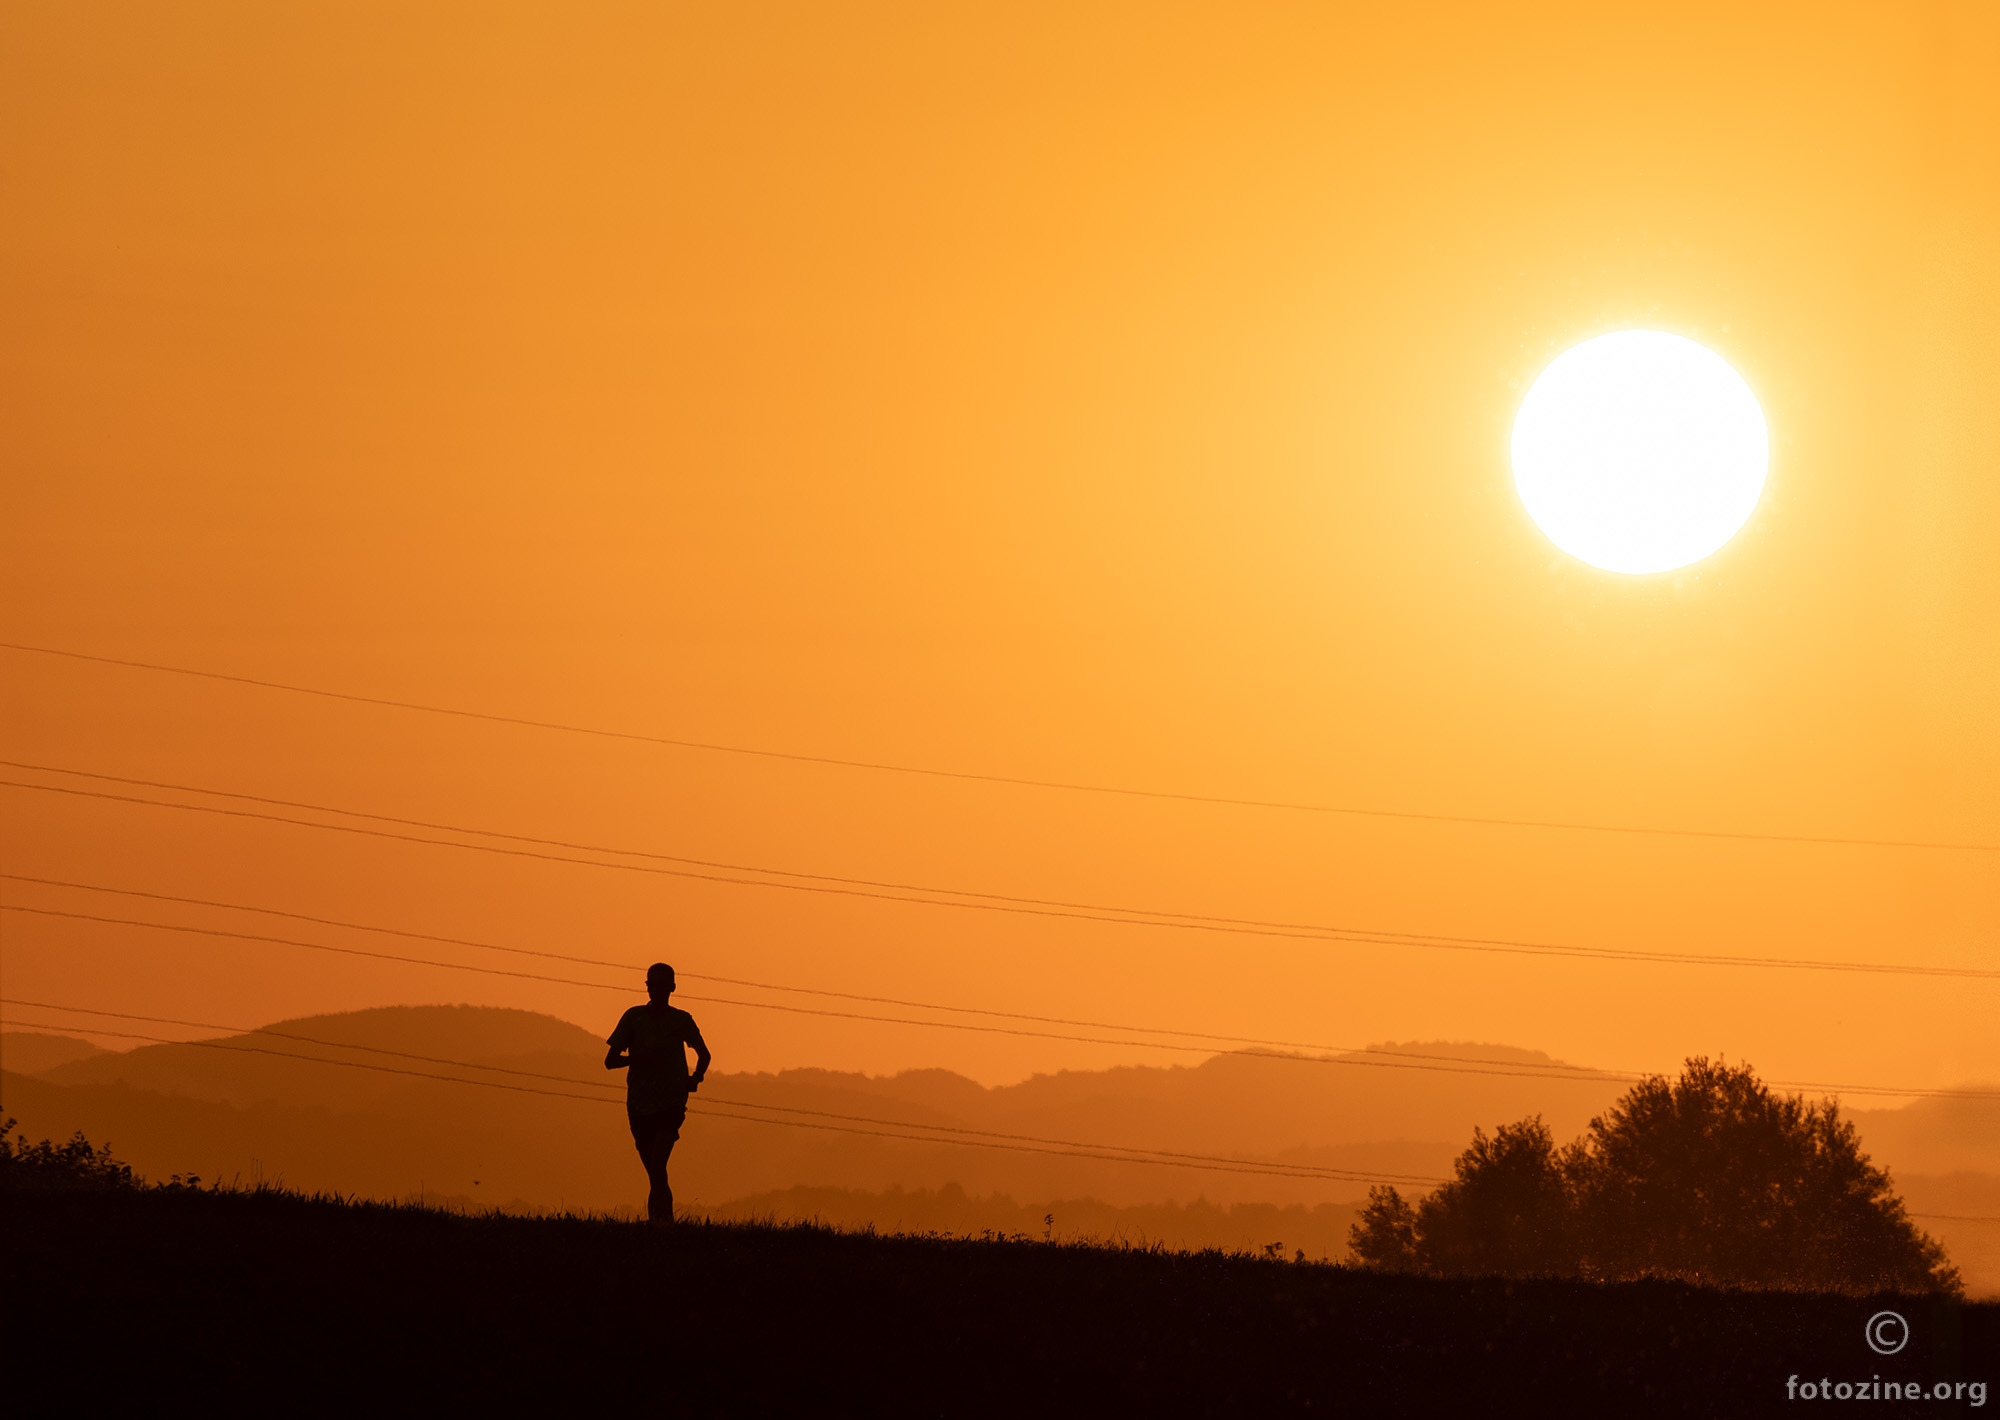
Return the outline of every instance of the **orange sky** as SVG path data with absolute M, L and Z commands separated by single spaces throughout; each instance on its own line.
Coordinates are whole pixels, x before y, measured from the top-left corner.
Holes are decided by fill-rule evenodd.
M 0 639 L 700 740 L 1015 775 L 1430 813 L 2000 844 L 2000 20 L 1988 4 L 1681 5 L 1619 20 L 1597 5 L 507 7 L 480 5 L 14 5 L 0 17 Z M 769 867 L 1180 911 L 1614 947 L 2000 967 L 2000 853 L 1765 844 L 1439 824 L 1146 801 L 898 776 L 560 736 L 1 652 L 5 757 Z M 1783 1077 L 1935 1085 L 2000 1074 L 1995 981 L 1619 964 L 1304 942 L 941 909 L 657 878 L 3 789 L 5 870 L 261 905 L 720 975 L 1014 1010 L 1348 1044 L 1410 1038 L 1508 1041 L 1598 1065 L 1656 1068 L 1719 1050 Z M 1759 393 L 1774 436 L 1770 486 L 1749 528 L 1686 574 L 1621 579 L 1564 558 L 1520 511 L 1505 462 L 1511 412 L 1542 362 L 1584 336 L 1636 323 L 1690 334 L 1724 353 Z M 229 1024 L 395 1001 L 527 1005 L 608 1029 L 616 994 L 2 913 L 6 995 Z M 725 1068 L 952 1066 L 989 1081 L 1163 1054 L 694 1004 Z M 0 900 L 168 920 L 176 912 L 4 883 Z

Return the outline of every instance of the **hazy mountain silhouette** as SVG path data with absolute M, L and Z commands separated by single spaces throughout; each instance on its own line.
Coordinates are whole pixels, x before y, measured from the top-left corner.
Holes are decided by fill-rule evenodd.
M 292 1035 L 560 1076 L 515 1082 L 563 1090 L 566 1081 L 616 1100 L 593 1033 L 532 1013 L 463 1007 L 407 1007 L 277 1022 L 265 1031 L 200 1045 L 158 1045 L 61 1064 L 39 1077 L 91 1101 L 93 1135 L 117 1135 L 143 1171 L 249 1171 L 251 1157 L 298 1184 L 403 1193 L 436 1180 L 454 1194 L 471 1188 L 464 1164 L 507 1155 L 502 1141 L 532 1128 L 543 1165 L 504 1185 L 504 1197 L 608 1204 L 629 1201 L 629 1162 L 589 1103 L 494 1091 L 286 1058 L 300 1053 L 445 1074 L 458 1070 L 287 1040 Z M 736 1100 L 910 1123 L 952 1125 L 1102 1143 L 1310 1162 L 1362 1171 L 1440 1172 L 1453 1156 L 1449 1140 L 1489 1114 L 1538 1106 L 1581 1123 L 1616 1091 L 1609 1082 L 1527 1080 L 1318 1064 L 1272 1056 L 1219 1056 L 1196 1066 L 1060 1073 L 990 1090 L 944 1070 L 917 1070 L 886 1078 L 812 1069 L 713 1077 L 701 1102 Z M 960 1184 L 976 1193 L 1006 1192 L 1017 1198 L 1090 1195 L 1130 1205 L 1203 1195 L 1222 1201 L 1319 1203 L 1359 1197 L 1359 1189 L 1198 1170 L 1173 1170 L 695 1118 L 682 1164 L 690 1197 L 712 1202 L 804 1184 L 871 1190 Z M 383 1115 L 432 1139 L 413 1155 L 350 1141 L 334 1151 L 312 1142 L 323 1122 L 286 1121 L 283 1149 L 252 1140 L 286 1108 Z M 263 1111 L 262 1124 L 214 1115 L 200 1140 L 166 1136 L 117 1089 Z M 1544 1055 L 1486 1048 L 1487 1057 L 1546 1064 Z
M 1592 1074 L 1573 1080 L 1492 1076 L 1429 1068 L 1433 1061 L 1414 1061 L 1421 1069 L 1350 1063 L 1360 1057 L 1334 1057 L 1331 1062 L 1269 1052 L 1214 1056 L 1196 1065 L 1059 1072 L 988 1090 L 943 1071 L 916 1071 L 880 1078 L 805 1069 L 749 1078 L 783 1084 L 837 1088 L 962 1115 L 975 1112 L 997 1129 L 1057 1123 L 1077 1136 L 1120 1145 L 1263 1153 L 1385 1140 L 1449 1140 L 1459 1119 L 1480 1119 L 1530 1100 L 1579 1127 L 1620 1092 L 1617 1082 Z M 1558 1064 L 1544 1053 L 1487 1045 L 1430 1041 L 1381 1047 L 1417 1055 L 1443 1055 L 1529 1067 Z
M 436 1073 L 468 1073 L 442 1066 L 302 1043 L 291 1037 L 560 1075 L 602 1084 L 602 1043 L 591 1033 L 550 1016 L 512 1009 L 462 1006 L 410 1006 L 283 1020 L 250 1034 L 213 1039 L 279 1053 L 228 1052 L 197 1045 L 155 1045 L 77 1060 L 41 1072 L 52 1082 L 69 1085 L 117 1083 L 173 1095 L 239 1105 L 275 1102 L 352 1110 L 388 1104 L 409 1087 L 409 1077 L 372 1070 L 343 1069 L 286 1057 L 305 1055 Z
M 22 1074 L 39 1073 L 73 1061 L 108 1053 L 88 1042 L 67 1036 L 37 1032 L 0 1031 L 0 1068 Z
M 1850 1109 L 1845 1111 L 1877 1158 L 1901 1170 L 1924 1173 L 1983 1172 L 2000 1174 L 2000 1099 L 1949 1095 L 1919 1099 L 1904 1107 L 1892 1109 Z

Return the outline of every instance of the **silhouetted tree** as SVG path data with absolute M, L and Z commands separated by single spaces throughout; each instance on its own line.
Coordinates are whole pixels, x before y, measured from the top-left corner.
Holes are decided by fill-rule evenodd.
M 1455 1176 L 1413 1208 L 1392 1188 L 1376 1189 L 1350 1237 L 1354 1255 L 1364 1266 L 1442 1274 L 1584 1275 L 1613 1280 L 1659 1274 L 1724 1285 L 1784 1286 L 1853 1292 L 1888 1290 L 1958 1292 L 1962 1283 L 1937 1243 L 1914 1226 L 1885 1173 L 1862 1153 L 1857 1133 L 1832 1100 L 1810 1105 L 1800 1096 L 1775 1096 L 1750 1068 L 1693 1058 L 1676 1081 L 1652 1076 L 1634 1087 L 1576 1143 L 1559 1151 L 1539 1117 L 1498 1128 L 1490 1140 L 1480 1130 L 1456 1163 Z
M 1606 1276 L 1673 1275 L 1726 1284 L 1783 1285 L 1836 1290 L 1957 1290 L 1960 1281 L 1939 1246 L 1912 1224 L 1885 1171 L 1868 1161 L 1852 1123 L 1841 1119 L 1837 1103 L 1774 1095 L 1750 1068 L 1695 1057 L 1677 1080 L 1649 1077 L 1592 1123 L 1572 1177 L 1590 1271 Z

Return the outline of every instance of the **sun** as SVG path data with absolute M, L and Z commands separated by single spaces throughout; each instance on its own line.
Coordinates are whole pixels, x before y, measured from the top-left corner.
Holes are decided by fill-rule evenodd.
M 1511 448 L 1517 491 L 1534 522 L 1563 551 L 1599 569 L 1626 574 L 1657 573 L 1682 567 L 1709 557 L 1733 537 L 1756 507 L 1766 479 L 1769 441 L 1764 415 L 1748 385 L 1720 355 L 1693 340 L 1661 331 L 1627 330 L 1596 337 L 1562 352 L 1536 379 L 1516 415 Z

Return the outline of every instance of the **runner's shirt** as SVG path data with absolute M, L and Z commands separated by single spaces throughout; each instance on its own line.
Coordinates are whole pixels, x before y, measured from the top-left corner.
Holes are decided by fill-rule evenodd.
M 689 1071 L 684 1047 L 690 1045 L 705 1053 L 705 1045 L 692 1015 L 676 1008 L 646 1004 L 626 1010 L 607 1042 L 613 1049 L 629 1051 L 627 1110 L 631 1117 L 641 1117 L 671 1110 L 685 1110 L 689 1087 Z

